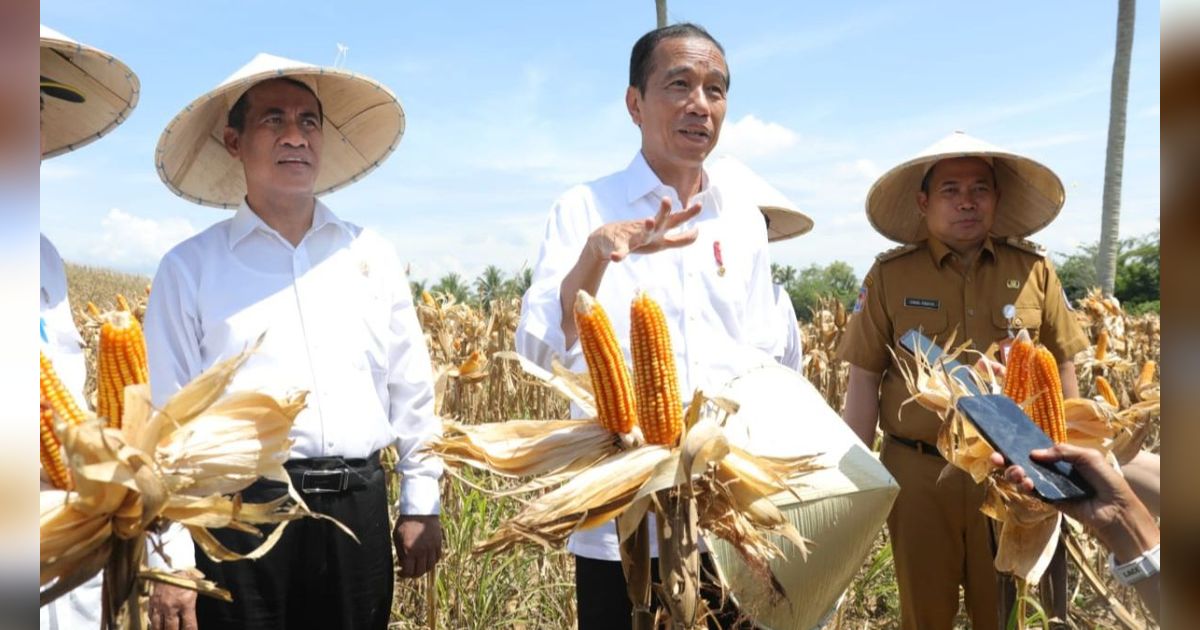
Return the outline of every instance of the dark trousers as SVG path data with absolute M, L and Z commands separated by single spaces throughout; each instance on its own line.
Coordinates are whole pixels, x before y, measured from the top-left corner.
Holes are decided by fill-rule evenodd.
M 620 561 L 608 561 L 575 556 L 576 580 L 576 597 L 579 630 L 619 630 L 632 628 L 632 604 L 628 596 L 624 575 Z M 715 567 L 710 554 L 701 553 L 701 594 L 703 602 L 717 618 L 709 617 L 707 625 L 711 630 L 734 629 L 751 629 L 756 626 L 744 619 L 739 620 L 740 612 L 728 597 L 723 597 L 715 575 Z M 651 576 L 653 582 L 660 582 L 658 559 L 654 557 L 651 562 Z M 652 594 L 650 607 L 656 611 L 662 606 L 657 597 Z
M 341 488 L 341 479 L 320 473 L 304 478 L 305 470 L 346 469 L 347 489 L 331 492 L 301 493 L 310 510 L 331 516 L 354 531 L 360 542 L 356 542 L 329 521 L 307 518 L 291 522 L 273 549 L 260 559 L 216 563 L 196 548 L 197 567 L 210 579 L 233 594 L 232 604 L 202 596 L 197 599 L 197 623 L 202 630 L 256 628 L 386 629 L 393 597 L 393 555 L 384 475 L 377 457 L 366 459 L 321 458 L 289 461 L 287 467 L 295 487 Z M 220 529 L 213 532 L 220 542 L 238 553 L 246 553 L 262 542 L 258 537 L 229 529 Z M 243 492 L 244 502 L 264 502 L 286 494 L 286 485 L 261 479 Z

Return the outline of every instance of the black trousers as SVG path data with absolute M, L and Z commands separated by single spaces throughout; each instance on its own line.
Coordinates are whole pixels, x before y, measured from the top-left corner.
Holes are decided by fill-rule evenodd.
M 575 556 L 576 580 L 576 597 L 579 630 L 624 630 L 632 627 L 632 604 L 629 599 L 624 576 L 620 561 L 608 561 Z M 710 554 L 701 553 L 701 595 L 705 604 L 717 616 L 708 618 L 708 627 L 713 630 L 736 629 L 740 630 L 756 628 L 753 623 L 741 617 L 740 612 L 729 598 L 723 598 L 715 576 L 715 566 Z M 653 582 L 660 582 L 658 559 L 654 557 L 651 562 L 651 576 Z M 652 593 L 651 608 L 656 611 L 662 606 L 657 597 Z
M 320 628 L 325 629 L 386 629 L 393 597 L 393 554 L 384 475 L 377 456 L 362 460 L 327 458 L 288 461 L 287 467 L 295 487 L 341 488 L 341 480 L 334 476 L 310 473 L 307 481 L 303 475 L 309 470 L 348 469 L 346 490 L 318 493 L 301 493 L 310 509 L 336 519 L 354 531 L 360 542 L 356 542 L 327 520 L 306 518 L 291 522 L 274 548 L 260 559 L 217 563 L 196 548 L 197 567 L 208 577 L 233 594 L 232 604 L 202 596 L 197 598 L 197 619 L 200 629 Z M 286 485 L 261 479 L 243 492 L 244 502 L 263 502 L 286 494 Z M 218 529 L 213 534 L 230 549 L 244 554 L 262 542 L 255 536 L 229 529 Z

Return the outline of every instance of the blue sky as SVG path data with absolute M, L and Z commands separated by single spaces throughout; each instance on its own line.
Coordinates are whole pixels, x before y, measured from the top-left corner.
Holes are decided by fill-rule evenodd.
M 67 260 L 151 274 L 162 254 L 174 244 L 229 214 L 178 199 L 159 181 L 151 160 L 160 131 L 180 109 L 262 51 L 326 66 L 334 61 L 338 42 L 350 47 L 345 67 L 380 80 L 400 96 L 406 111 L 408 129 L 392 158 L 363 181 L 323 199 L 344 218 L 379 230 L 393 242 L 415 279 L 435 280 L 451 270 L 472 279 L 489 263 L 511 271 L 534 262 L 548 209 L 566 187 L 624 168 L 640 145 L 623 103 L 630 46 L 655 20 L 653 0 L 588 2 L 321 2 L 258 0 L 65 2 L 42 0 L 42 22 L 60 32 L 115 54 L 132 67 L 142 81 L 141 101 L 128 122 L 97 143 L 42 164 L 40 223 Z M 922 2 L 719 2 L 671 0 L 669 18 L 702 23 L 724 44 L 733 80 L 719 152 L 737 156 L 778 187 L 816 220 L 807 236 L 771 246 L 774 261 L 798 267 L 844 259 L 863 276 L 877 252 L 892 246 L 866 222 L 863 201 L 871 182 L 889 168 L 956 129 L 1041 160 L 1056 170 L 1067 186 L 1067 204 L 1055 223 L 1032 238 L 1058 253 L 1098 239 L 1117 2 L 1086 1 L 988 3 Z M 1130 89 L 1121 226 L 1126 238 L 1159 229 L 1159 6 L 1155 1 L 1138 4 Z

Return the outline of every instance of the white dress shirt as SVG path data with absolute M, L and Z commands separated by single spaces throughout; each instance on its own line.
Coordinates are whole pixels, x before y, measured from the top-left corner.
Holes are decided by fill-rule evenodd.
M 782 343 L 779 333 L 782 327 L 773 297 L 765 227 L 759 209 L 738 191 L 709 186 L 705 175 L 702 190 L 687 204 L 701 203 L 701 214 L 678 229 L 699 228 L 699 237 L 691 245 L 650 254 L 632 254 L 622 262 L 608 265 L 596 296 L 608 315 L 629 361 L 630 304 L 637 291 L 644 290 L 662 306 L 672 342 L 682 400 L 689 401 L 695 388 L 712 391 L 753 366 L 770 364 Z M 567 348 L 561 327 L 560 284 L 577 261 L 590 233 L 606 223 L 654 217 L 664 196 L 670 198 L 675 212 L 683 208 L 675 190 L 663 184 L 639 152 L 625 170 L 568 190 L 552 207 L 530 289 L 525 293 L 516 339 L 517 352 L 547 368 L 555 355 L 569 368 L 579 372 L 586 368 L 578 342 Z M 607 560 L 620 559 L 615 528 L 611 523 L 573 535 L 567 548 L 576 555 Z M 656 553 L 656 539 L 651 538 L 652 553 Z
M 255 390 L 281 397 L 298 390 L 309 390 L 308 405 L 297 417 L 290 436 L 294 441 L 290 458 L 328 457 L 363 458 L 395 442 L 399 448 L 401 481 L 400 511 L 405 514 L 433 514 L 439 512 L 440 459 L 417 453 L 442 427 L 433 410 L 433 377 L 429 356 L 413 305 L 410 286 L 393 248 L 377 234 L 338 219 L 322 202 L 316 201 L 312 226 L 295 248 L 243 203 L 232 217 L 179 244 L 164 256 L 153 283 L 145 323 L 152 397 L 157 406 L 207 368 L 248 348 L 264 333 L 262 346 L 235 375 L 229 390 Z M 176 545 L 170 535 L 172 563 L 176 568 L 195 564 L 189 543 Z
M 40 313 L 39 332 L 41 349 L 52 362 L 56 373 L 67 390 L 84 410 L 88 407 L 84 397 L 86 369 L 82 340 L 74 322 L 68 296 L 64 264 L 55 247 L 45 236 L 41 234 L 40 249 Z M 99 574 L 39 610 L 39 627 L 43 630 L 98 628 L 100 624 L 102 579 L 103 573 Z M 52 487 L 43 481 L 42 490 Z
M 776 307 L 784 321 L 782 323 L 786 329 L 786 334 L 784 344 L 776 358 L 777 362 L 798 372 L 803 373 L 802 364 L 803 355 L 802 342 L 799 325 L 791 298 L 782 284 L 773 284 Z

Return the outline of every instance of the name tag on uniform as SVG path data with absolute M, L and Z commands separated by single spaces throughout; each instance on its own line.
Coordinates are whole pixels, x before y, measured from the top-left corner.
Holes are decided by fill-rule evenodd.
M 906 297 L 903 304 L 907 307 L 921 308 L 933 310 L 939 309 L 940 301 L 935 299 Z

